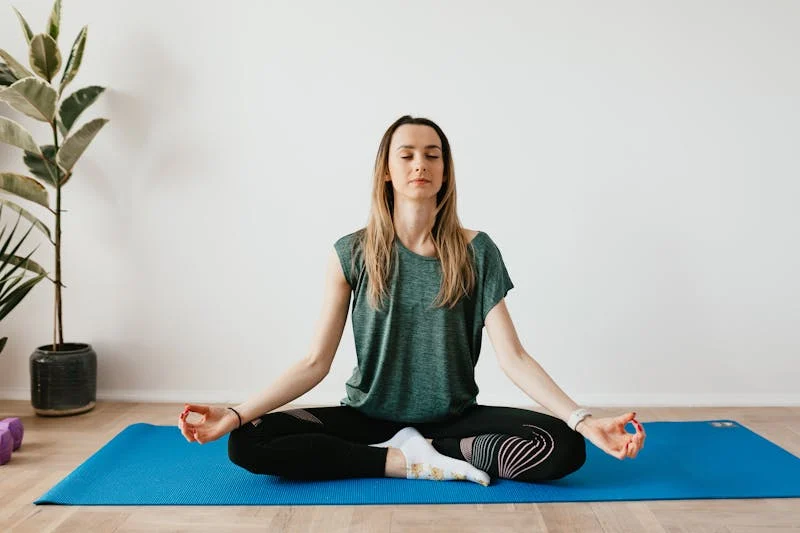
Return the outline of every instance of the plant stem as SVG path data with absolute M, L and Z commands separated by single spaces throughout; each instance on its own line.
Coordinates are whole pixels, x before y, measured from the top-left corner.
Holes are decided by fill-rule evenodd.
M 54 342 L 53 351 L 57 350 L 57 345 L 63 345 L 62 309 L 61 290 L 61 187 L 60 170 L 56 164 L 56 203 L 55 258 L 56 266 L 55 289 L 55 309 L 56 315 L 54 323 Z M 55 150 L 56 155 L 58 152 L 58 141 L 56 121 L 54 120 L 52 124 Z

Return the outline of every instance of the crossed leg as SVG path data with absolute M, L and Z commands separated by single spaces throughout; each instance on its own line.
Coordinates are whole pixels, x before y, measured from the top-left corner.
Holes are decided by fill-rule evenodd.
M 535 482 L 559 479 L 578 470 L 586 461 L 586 446 L 584 437 L 569 428 L 565 422 L 553 416 L 525 409 L 477 405 L 469 409 L 458 418 L 446 424 L 425 424 L 416 426 L 423 435 L 433 439 L 432 445 L 442 454 L 464 460 L 493 477 L 520 481 Z
M 228 442 L 229 457 L 236 464 L 252 472 L 276 475 L 299 479 L 329 479 L 363 477 L 384 477 L 387 449 L 369 445 L 387 440 L 405 427 L 414 426 L 425 438 L 432 439 L 433 447 L 441 454 L 468 462 L 492 477 L 532 482 L 559 479 L 579 469 L 585 462 L 585 441 L 582 435 L 569 429 L 565 422 L 552 416 L 524 409 L 475 405 L 457 417 L 443 422 L 417 423 L 403 423 L 371 418 L 348 406 L 325 407 L 279 411 L 263 415 L 231 433 Z

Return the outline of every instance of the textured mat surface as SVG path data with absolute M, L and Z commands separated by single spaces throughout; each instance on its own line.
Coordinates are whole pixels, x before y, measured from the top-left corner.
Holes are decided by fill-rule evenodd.
M 557 481 L 535 484 L 493 479 L 489 488 L 465 481 L 436 481 L 381 478 L 322 481 L 293 481 L 271 476 L 253 474 L 232 464 L 227 458 L 227 437 L 204 445 L 186 442 L 176 426 L 157 426 L 141 423 L 129 426 L 34 503 L 40 504 L 95 505 L 286 505 L 550 502 L 683 499 L 800 497 L 800 459 L 731 419 L 684 422 L 652 422 L 643 424 L 648 435 L 645 447 L 635 459 L 620 461 L 606 454 L 587 441 L 587 463 L 578 471 Z

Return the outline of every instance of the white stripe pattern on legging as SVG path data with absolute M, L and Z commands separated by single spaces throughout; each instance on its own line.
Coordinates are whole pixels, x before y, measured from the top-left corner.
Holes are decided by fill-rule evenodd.
M 490 467 L 492 459 L 497 451 L 499 477 L 507 479 L 513 479 L 541 463 L 551 455 L 555 446 L 555 441 L 550 433 L 540 427 L 531 425 L 524 425 L 525 427 L 534 428 L 532 438 L 528 439 L 501 434 L 491 434 L 479 435 L 469 439 L 474 439 L 469 447 L 465 439 L 461 440 L 462 453 L 467 461 L 482 470 L 486 470 Z M 469 453 L 464 453 L 466 448 Z
M 555 441 L 550 433 L 540 427 L 531 425 L 523 425 L 533 429 L 532 439 L 528 440 L 517 437 L 512 437 L 502 443 L 498 457 L 498 473 L 501 478 L 511 479 L 515 478 L 546 460 L 554 452 Z M 537 429 L 542 433 L 537 433 Z
M 315 423 L 320 425 L 324 425 L 317 417 L 305 410 L 301 409 L 293 409 L 289 410 L 279 411 L 280 412 L 294 417 L 298 419 L 307 421 Z
M 472 456 L 469 462 L 478 469 L 486 471 L 490 467 L 497 443 L 508 435 L 498 434 L 483 434 L 475 437 L 473 442 L 472 451 Z

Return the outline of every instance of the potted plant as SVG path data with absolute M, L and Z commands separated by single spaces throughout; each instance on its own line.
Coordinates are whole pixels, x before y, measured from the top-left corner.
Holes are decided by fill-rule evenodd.
M 34 286 L 46 276 L 46 272 L 34 261 L 30 257 L 33 251 L 25 257 L 21 257 L 16 254 L 33 228 L 33 224 L 15 245 L 13 241 L 22 215 L 21 209 L 12 202 L 0 199 L 0 219 L 2 219 L 3 207 L 8 206 L 18 212 L 17 222 L 6 236 L 7 227 L 3 225 L 0 229 L 0 322 L 16 307 Z M 2 353 L 8 339 L 7 337 L 0 337 L 0 353 Z
M 22 113 L 49 126 L 53 144 L 38 145 L 23 125 L 0 116 L 0 141 L 22 149 L 24 153 L 23 160 L 33 177 L 9 172 L 0 172 L 0 193 L 5 193 L 43 207 L 54 216 L 55 228 L 52 240 L 55 253 L 54 306 L 53 341 L 34 350 L 30 358 L 32 404 L 37 414 L 57 416 L 85 412 L 94 407 L 96 399 L 96 353 L 88 343 L 65 343 L 63 339 L 61 260 L 62 254 L 61 218 L 62 212 L 62 189 L 70 181 L 76 163 L 96 135 L 109 120 L 101 118 L 88 121 L 79 128 L 75 128 L 77 118 L 105 91 L 103 87 L 91 86 L 77 90 L 62 101 L 64 90 L 75 77 L 82 62 L 87 36 L 87 26 L 82 28 L 73 44 L 67 61 L 63 64 L 58 42 L 61 19 L 61 0 L 56 0 L 50 13 L 45 33 L 34 34 L 22 14 L 15 10 L 28 46 L 28 60 L 31 71 L 4 50 L 0 49 L 0 100 Z M 48 227 L 29 212 L 23 210 L 22 214 L 41 229 Z M 48 188 L 55 192 L 55 207 L 50 207 Z M 58 84 L 54 81 L 64 65 Z

